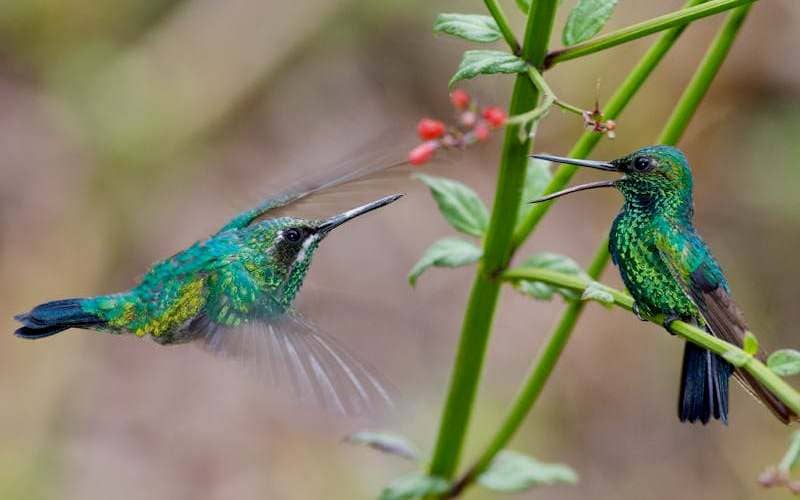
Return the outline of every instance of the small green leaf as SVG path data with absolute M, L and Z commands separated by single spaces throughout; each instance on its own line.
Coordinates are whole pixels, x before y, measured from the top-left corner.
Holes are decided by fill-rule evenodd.
M 489 217 L 486 206 L 472 189 L 460 182 L 445 178 L 421 174 L 417 174 L 416 177 L 429 187 L 434 198 L 442 214 L 454 228 L 464 233 L 481 238 L 487 229 Z
M 615 302 L 612 293 L 603 285 L 593 280 L 587 288 L 586 288 L 581 296 L 581 300 L 594 300 L 608 307 L 612 306 Z
M 521 222 L 523 214 L 534 208 L 530 201 L 542 195 L 552 179 L 552 174 L 550 166 L 550 162 L 529 157 L 527 165 L 526 176 L 520 208 L 520 214 L 518 218 Z
M 578 480 L 577 474 L 569 467 L 565 465 L 544 463 L 522 454 L 507 450 L 499 453 L 484 473 L 479 476 L 478 480 L 481 485 L 492 490 L 511 493 L 523 491 L 535 486 L 562 484 L 575 484 Z
M 515 0 L 518 7 L 522 12 L 522 13 L 527 15 L 530 9 L 531 0 Z
M 545 252 L 532 255 L 522 263 L 522 267 L 531 267 L 548 269 L 589 279 L 588 275 L 584 272 L 576 262 L 568 257 L 558 254 Z M 539 300 L 550 300 L 556 293 L 568 300 L 577 300 L 580 296 L 576 291 L 569 289 L 557 287 L 552 285 L 540 282 L 525 280 L 519 280 L 514 283 L 514 287 L 523 294 L 529 295 Z
M 754 355 L 758 352 L 759 348 L 759 343 L 755 335 L 751 332 L 747 331 L 744 338 L 743 343 L 743 349 L 746 353 L 750 355 Z
M 408 280 L 411 286 L 415 286 L 418 277 L 426 270 L 430 267 L 450 267 L 452 268 L 471 264 L 479 260 L 482 254 L 482 250 L 473 244 L 469 242 L 456 238 L 445 238 L 436 242 L 428 248 L 421 258 L 413 267 L 408 276 Z
M 461 80 L 474 78 L 480 74 L 515 73 L 522 73 L 527 71 L 526 63 L 518 57 L 508 52 L 493 50 L 469 50 L 464 53 L 458 69 L 449 82 L 449 87 Z
M 471 41 L 478 42 L 493 42 L 501 38 L 502 34 L 496 22 L 491 16 L 450 13 L 441 13 L 437 17 L 434 23 L 433 28 L 434 32 L 447 34 Z
M 350 443 L 364 445 L 382 452 L 395 455 L 413 461 L 419 460 L 419 454 L 418 450 L 414 444 L 404 437 L 396 434 L 365 431 L 359 431 L 351 434 L 345 437 L 344 441 Z
M 748 363 L 752 356 L 740 350 L 731 350 L 726 352 L 722 355 L 724 359 L 734 366 L 737 367 L 744 367 Z
M 430 495 L 438 495 L 447 491 L 449 487 L 449 483 L 443 478 L 429 476 L 419 472 L 413 472 L 396 479 L 389 484 L 381 493 L 379 500 L 408 500 Z
M 780 376 L 790 376 L 800 374 L 800 351 L 792 349 L 782 349 L 772 353 L 767 360 L 767 366 L 776 374 Z
M 563 31 L 562 38 L 563 43 L 568 46 L 573 45 L 588 40 L 598 33 L 610 18 L 618 0 L 578 0 L 577 4 L 570 13 Z

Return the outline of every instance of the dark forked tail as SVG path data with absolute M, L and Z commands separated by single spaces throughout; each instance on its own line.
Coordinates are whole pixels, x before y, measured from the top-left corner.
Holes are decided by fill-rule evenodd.
M 699 421 L 706 425 L 711 418 L 718 419 L 727 424 L 728 416 L 728 406 L 729 380 L 733 372 L 733 366 L 717 355 L 705 349 L 690 342 L 685 343 L 678 410 L 679 417 L 682 422 L 693 422 Z
M 15 331 L 16 336 L 27 339 L 38 339 L 47 337 L 70 328 L 85 328 L 101 326 L 105 321 L 94 315 L 84 311 L 81 306 L 82 299 L 65 299 L 48 302 L 37 306 L 27 313 L 18 315 L 14 318 L 24 325 Z

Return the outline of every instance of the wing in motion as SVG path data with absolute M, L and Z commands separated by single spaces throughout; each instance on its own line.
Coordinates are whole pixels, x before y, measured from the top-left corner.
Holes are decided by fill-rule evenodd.
M 290 389 L 295 397 L 302 402 L 309 402 L 337 413 L 354 416 L 361 415 L 374 415 L 392 406 L 391 389 L 370 367 L 353 356 L 339 343 L 323 333 L 313 324 L 295 313 L 289 313 L 273 318 L 245 319 L 235 327 L 217 324 L 204 315 L 189 327 L 195 331 L 197 340 L 207 349 L 216 354 L 238 360 L 274 385 Z

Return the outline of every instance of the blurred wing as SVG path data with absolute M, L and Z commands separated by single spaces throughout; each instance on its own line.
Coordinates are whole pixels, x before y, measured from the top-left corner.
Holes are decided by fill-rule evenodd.
M 676 238 L 668 238 L 668 232 L 661 232 L 656 244 L 662 260 L 670 270 L 673 276 L 681 285 L 687 295 L 698 308 L 709 332 L 715 336 L 741 348 L 748 328 L 742 312 L 730 295 L 722 272 L 705 245 L 696 234 L 685 233 Z M 739 382 L 755 397 L 771 410 L 783 423 L 788 423 L 794 416 L 793 412 L 787 407 L 773 394 L 744 370 L 736 368 L 734 374 Z M 755 355 L 763 362 L 766 358 L 765 353 L 761 351 Z
M 376 152 L 370 149 L 365 150 L 370 152 L 352 156 L 333 165 L 319 170 L 315 174 L 308 175 L 291 184 L 279 193 L 270 197 L 254 208 L 240 213 L 224 226 L 219 232 L 223 232 L 230 229 L 243 228 L 253 223 L 268 212 L 273 216 L 274 210 L 291 204 L 295 206 L 298 201 L 314 193 L 333 187 L 363 179 L 370 178 L 375 174 L 407 164 L 407 149 L 396 146 L 387 151 Z
M 340 414 L 351 415 L 372 415 L 380 413 L 393 405 L 389 387 L 368 365 L 355 358 L 338 342 L 319 331 L 317 327 L 305 319 L 293 313 L 274 318 L 244 320 L 238 326 L 224 326 L 205 319 L 192 326 L 197 329 L 198 339 L 209 352 L 239 360 L 274 385 L 290 389 L 298 400 L 311 403 Z

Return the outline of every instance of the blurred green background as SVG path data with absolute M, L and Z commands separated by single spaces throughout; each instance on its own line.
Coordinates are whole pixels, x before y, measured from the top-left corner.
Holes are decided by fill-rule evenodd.
M 152 263 L 211 233 L 229 217 L 289 181 L 355 152 L 381 129 L 386 144 L 412 144 L 414 119 L 427 115 L 450 119 L 446 84 L 467 44 L 431 35 L 430 25 L 437 11 L 484 12 L 481 2 L 190 0 L 3 0 L 0 4 L 0 326 L 0 499 L 345 499 L 374 497 L 384 483 L 408 470 L 408 464 L 369 450 L 339 444 L 342 435 L 368 426 L 402 432 L 428 450 L 434 438 L 472 270 L 430 271 L 412 291 L 404 274 L 433 240 L 451 232 L 421 185 L 401 179 L 380 192 L 408 191 L 404 201 L 342 229 L 321 247 L 303 293 L 304 310 L 393 381 L 403 396 L 396 412 L 378 423 L 338 418 L 295 407 L 280 394 L 194 347 L 164 348 L 146 340 L 73 332 L 36 343 L 14 339 L 12 315 L 46 299 L 111 292 L 130 286 Z M 541 459 L 570 463 L 582 477 L 578 486 L 536 490 L 518 498 L 603 499 L 718 499 L 783 498 L 784 492 L 761 490 L 754 481 L 759 471 L 782 455 L 789 432 L 738 388 L 733 388 L 731 425 L 680 426 L 675 411 L 682 345 L 655 326 L 641 323 L 629 314 L 590 305 L 538 405 L 512 445 Z M 696 223 L 726 270 L 736 296 L 764 346 L 797 347 L 800 228 L 800 63 L 800 4 L 792 0 L 758 2 L 683 142 L 696 174 Z M 470 457 L 489 436 L 563 304 L 533 302 L 506 291 L 500 308 L 465 457 Z M 618 122 L 618 139 L 604 140 L 594 156 L 608 159 L 653 141 L 722 18 L 694 23 Z M 618 194 L 598 191 L 559 202 L 520 256 L 539 249 L 567 253 L 585 265 L 620 205 Z M 597 91 L 602 104 L 652 39 L 647 39 L 557 67 L 546 75 L 561 98 L 591 108 Z M 431 172 L 464 180 L 490 200 L 500 145 L 495 141 L 430 168 Z M 575 117 L 554 111 L 540 128 L 535 149 L 564 154 L 582 129 Z M 676 9 L 682 3 L 622 0 L 607 30 Z M 483 77 L 464 86 L 486 103 L 507 103 L 511 79 Z M 325 215 L 372 196 L 353 190 L 318 209 Z M 503 4 L 521 32 L 522 19 L 509 0 Z M 558 39 L 571 0 L 563 4 L 553 41 Z M 467 498 L 495 498 L 476 487 Z M 620 286 L 615 269 L 604 280 Z

